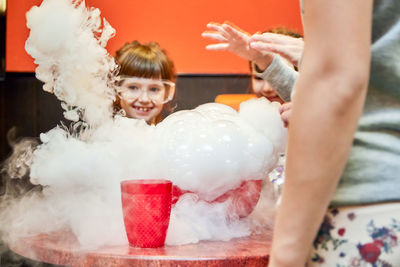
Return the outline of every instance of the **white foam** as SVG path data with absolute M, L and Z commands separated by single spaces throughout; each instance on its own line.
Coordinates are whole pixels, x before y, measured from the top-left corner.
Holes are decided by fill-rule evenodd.
M 247 180 L 263 180 L 276 162 L 279 154 L 284 146 L 285 130 L 279 116 L 278 106 L 265 99 L 250 100 L 242 104 L 239 113 L 223 104 L 208 103 L 191 110 L 175 112 L 156 126 L 149 126 L 143 121 L 116 116 L 112 117 L 111 106 L 114 95 L 112 85 L 115 63 L 103 47 L 115 31 L 104 21 L 102 36 L 96 37 L 101 28 L 100 11 L 96 9 L 87 9 L 82 2 L 77 8 L 69 0 L 44 0 L 40 7 L 34 7 L 27 13 L 28 27 L 31 31 L 25 47 L 38 65 L 36 71 L 37 77 L 44 82 L 44 90 L 52 92 L 62 101 L 68 118 L 85 121 L 74 130 L 69 130 L 59 126 L 40 136 L 42 143 L 33 154 L 30 176 L 32 183 L 44 185 L 43 192 L 27 195 L 9 205 L 1 214 L 2 230 L 10 233 L 7 237 L 9 241 L 18 236 L 52 231 L 70 227 L 83 247 L 93 248 L 101 246 L 127 243 L 123 224 L 120 193 L 120 181 L 128 179 L 169 179 L 181 189 L 195 192 L 183 196 L 173 208 L 166 244 L 176 245 L 197 242 L 201 240 L 224 240 L 247 235 L 251 232 L 251 222 L 247 219 L 240 219 L 229 213 L 229 202 L 209 204 L 215 199 Z

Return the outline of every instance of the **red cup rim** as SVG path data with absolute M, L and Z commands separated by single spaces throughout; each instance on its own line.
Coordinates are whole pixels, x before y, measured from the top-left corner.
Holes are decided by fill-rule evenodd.
M 172 182 L 168 180 L 164 179 L 134 179 L 130 180 L 127 180 L 121 181 L 121 192 L 129 194 L 170 194 L 172 191 Z

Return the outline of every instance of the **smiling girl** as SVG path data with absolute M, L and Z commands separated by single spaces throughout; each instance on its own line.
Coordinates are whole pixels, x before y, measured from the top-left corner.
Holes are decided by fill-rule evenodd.
M 168 56 L 166 52 L 155 42 L 151 42 L 146 44 L 142 44 L 137 41 L 124 44 L 116 53 L 116 61 L 120 68 L 119 74 L 118 91 L 118 98 L 115 104 L 116 107 L 125 111 L 127 117 L 132 118 L 145 120 L 148 124 L 156 124 L 162 120 L 165 116 L 172 112 L 172 108 L 170 102 L 173 99 L 175 91 L 175 78 L 176 76 L 173 62 Z

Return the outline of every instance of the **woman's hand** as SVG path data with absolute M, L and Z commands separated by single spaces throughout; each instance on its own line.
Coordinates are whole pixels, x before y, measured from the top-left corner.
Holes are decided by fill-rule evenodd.
M 264 70 L 267 68 L 272 61 L 273 57 L 271 53 L 254 49 L 250 47 L 250 42 L 251 38 L 250 34 L 242 30 L 230 22 L 226 22 L 222 24 L 215 23 L 211 23 L 207 24 L 208 31 L 203 32 L 202 35 L 204 38 L 208 38 L 217 41 L 217 43 L 208 45 L 206 47 L 207 50 L 224 51 L 228 51 L 248 61 L 253 61 L 257 65 L 259 69 Z
M 250 48 L 258 51 L 262 53 L 274 53 L 278 54 L 287 60 L 295 66 L 298 67 L 303 52 L 304 42 L 302 38 L 297 38 L 285 35 L 273 33 L 264 33 L 262 34 L 255 34 L 250 37 Z

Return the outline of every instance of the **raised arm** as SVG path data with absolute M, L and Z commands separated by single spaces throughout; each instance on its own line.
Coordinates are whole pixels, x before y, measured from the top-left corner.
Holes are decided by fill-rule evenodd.
M 249 33 L 246 32 L 230 22 L 226 22 L 222 24 L 214 23 L 207 24 L 208 30 L 202 33 L 202 36 L 215 41 L 216 43 L 207 45 L 205 49 L 217 51 L 228 51 L 246 60 L 251 61 L 256 65 L 255 69 L 259 76 L 268 82 L 277 92 L 280 97 L 285 101 L 290 101 L 290 97 L 293 86 L 297 76 L 297 72 L 291 68 L 284 62 L 280 56 L 263 47 L 257 47 L 257 49 L 253 49 L 250 44 L 252 38 Z M 257 39 L 256 43 L 259 44 L 263 42 Z
M 286 102 L 291 101 L 291 97 L 294 85 L 298 75 L 297 71 L 296 71 L 286 63 L 284 61 L 279 55 L 274 55 L 272 62 L 269 65 L 264 71 L 261 71 L 256 67 L 253 68 L 256 74 L 263 79 L 269 83 L 275 90 L 282 100 Z
M 372 0 L 339 0 L 333 1 L 305 0 L 304 26 L 305 32 L 305 47 L 299 75 L 296 84 L 296 93 L 294 97 L 292 115 L 289 127 L 287 160 L 286 165 L 286 178 L 283 190 L 282 201 L 278 211 L 273 240 L 270 267 L 297 266 L 304 267 L 314 238 L 321 223 L 346 163 L 366 94 L 369 77 L 372 4 Z
M 207 50 L 224 51 L 228 51 L 246 60 L 255 62 L 258 67 L 264 70 L 268 67 L 271 62 L 273 58 L 273 54 L 269 52 L 261 52 L 258 50 L 254 49 L 249 46 L 250 42 L 250 34 L 246 32 L 230 22 L 226 22 L 222 24 L 214 23 L 208 23 L 207 26 L 208 30 L 202 33 L 203 37 L 216 41 L 216 43 L 205 46 Z
M 295 66 L 298 67 L 301 57 L 303 51 L 304 43 L 302 38 L 297 38 L 285 35 L 267 32 L 267 33 L 258 34 L 254 34 L 250 39 L 250 47 L 261 52 L 267 52 L 274 53 L 278 54 L 290 62 Z

